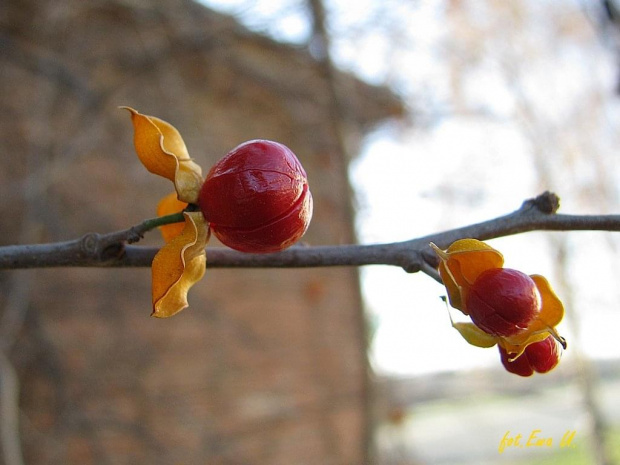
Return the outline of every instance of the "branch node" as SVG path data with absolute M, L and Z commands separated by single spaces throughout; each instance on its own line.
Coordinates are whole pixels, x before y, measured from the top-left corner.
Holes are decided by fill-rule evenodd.
M 128 232 L 128 234 L 126 240 L 128 244 L 131 244 L 139 242 L 140 240 L 144 238 L 144 234 L 135 226 L 133 226 Z
M 81 238 L 80 243 L 80 248 L 83 254 L 88 257 L 95 258 L 99 255 L 100 241 L 100 235 L 97 233 L 87 233 Z
M 420 263 L 419 263 L 415 261 L 407 261 L 401 265 L 404 271 L 408 273 L 415 273 L 419 272 L 421 268 Z
M 544 214 L 555 214 L 558 210 L 560 206 L 560 199 L 554 192 L 546 191 L 534 198 L 526 200 L 522 205 L 521 209 L 525 210 L 533 208 Z
M 435 254 L 429 254 L 426 250 L 421 253 L 421 262 L 420 271 L 421 271 L 429 276 L 439 283 L 444 284 L 439 274 L 438 268 L 439 264 L 439 260 Z

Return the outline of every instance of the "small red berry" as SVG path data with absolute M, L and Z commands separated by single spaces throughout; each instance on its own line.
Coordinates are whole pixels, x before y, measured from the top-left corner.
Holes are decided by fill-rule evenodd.
M 560 354 L 558 344 L 551 335 L 542 341 L 531 344 L 526 347 L 524 352 L 516 359 L 512 361 L 507 353 L 503 348 L 499 347 L 501 361 L 506 370 L 510 372 L 524 377 L 531 376 L 534 372 L 543 373 L 547 373 L 557 366 L 560 358 Z
M 198 202 L 205 218 L 210 224 L 211 230 L 222 243 L 234 249 L 245 252 L 262 253 L 281 251 L 299 240 L 307 229 L 312 215 L 313 203 L 305 171 L 293 152 L 281 143 L 265 140 L 253 140 L 239 145 L 214 165 L 209 172 L 201 189 Z
M 466 308 L 473 322 L 480 328 L 492 335 L 507 337 L 514 335 L 527 328 L 528 324 L 541 312 L 541 302 L 539 293 L 535 283 L 528 275 L 516 270 L 505 268 L 493 268 L 483 272 L 475 281 L 469 290 L 466 300 Z

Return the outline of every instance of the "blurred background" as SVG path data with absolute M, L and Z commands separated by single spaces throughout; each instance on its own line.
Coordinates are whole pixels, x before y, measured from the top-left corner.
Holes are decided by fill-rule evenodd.
M 600 214 L 620 212 L 618 151 L 620 135 L 620 5 L 615 0 L 536 1 L 456 0 L 207 0 L 141 1 L 7 0 L 0 4 L 0 245 L 57 241 L 122 229 L 153 216 L 157 200 L 171 191 L 171 184 L 146 172 L 134 154 L 129 116 L 116 107 L 125 104 L 173 123 L 184 137 L 192 157 L 206 170 L 232 147 L 251 138 L 275 139 L 293 148 L 307 171 L 315 202 L 314 219 L 304 241 L 313 245 L 399 241 L 488 219 L 516 210 L 524 200 L 549 189 L 559 194 L 565 213 Z M 286 270 L 211 270 L 190 293 L 190 309 L 166 321 L 151 319 L 149 269 L 79 269 L 3 271 L 0 275 L 0 464 L 496 464 L 620 464 L 620 353 L 616 333 L 620 324 L 617 233 L 532 233 L 490 241 L 505 254 L 507 266 L 547 276 L 567 307 L 566 319 L 558 329 L 570 342 L 559 366 L 550 374 L 523 379 L 503 371 L 496 349 L 471 348 L 451 327 L 442 287 L 431 279 L 387 267 Z M 499 448 L 503 437 L 552 438 L 551 445 Z M 160 237 L 152 232 L 143 244 L 161 245 Z

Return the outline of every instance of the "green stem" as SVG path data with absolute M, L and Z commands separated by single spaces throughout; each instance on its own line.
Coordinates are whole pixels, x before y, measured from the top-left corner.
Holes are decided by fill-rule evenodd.
M 179 212 L 172 214 L 163 216 L 146 220 L 142 222 L 139 226 L 140 232 L 146 232 L 161 226 L 169 224 L 176 223 L 184 222 L 185 218 L 183 212 Z

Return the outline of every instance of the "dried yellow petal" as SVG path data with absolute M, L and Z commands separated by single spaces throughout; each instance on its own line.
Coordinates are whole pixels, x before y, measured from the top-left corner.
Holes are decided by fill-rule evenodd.
M 120 107 L 128 110 L 131 114 L 134 131 L 134 144 L 137 155 L 146 168 L 151 172 L 171 180 L 174 184 L 179 200 L 189 203 L 196 203 L 203 180 L 201 167 L 193 162 L 190 158 L 184 141 L 177 129 L 168 123 L 156 117 L 144 115 L 129 107 Z
M 542 341 L 549 337 L 549 331 L 545 330 L 541 332 L 534 333 L 527 331 L 516 336 L 508 338 L 503 337 L 498 339 L 498 344 L 509 354 L 511 360 L 518 358 L 524 351 L 527 346 L 533 343 Z
M 496 337 L 487 333 L 472 323 L 459 322 L 457 323 L 453 323 L 453 326 L 470 345 L 472 345 L 483 348 L 487 348 L 492 347 L 497 344 L 498 340 Z
M 540 275 L 531 275 L 532 280 L 535 282 L 541 297 L 541 311 L 538 317 L 533 324 L 536 325 L 540 325 L 540 328 L 547 327 L 555 327 L 562 321 L 564 314 L 564 307 L 562 303 L 551 287 L 547 279 Z
M 152 268 L 153 316 L 162 318 L 172 316 L 188 306 L 187 294 L 192 285 L 201 279 L 205 272 L 206 259 L 205 248 L 208 237 L 208 229 L 201 212 L 185 212 L 185 226 L 181 234 L 177 236 L 169 242 L 158 252 L 153 261 Z
M 468 285 L 472 285 L 480 274 L 485 271 L 492 268 L 502 268 L 504 261 L 502 254 L 485 243 L 474 239 L 462 239 L 453 243 L 446 252 L 449 258 L 445 261 L 447 267 L 452 274 L 456 282 L 459 286 Z
M 469 288 L 480 274 L 489 269 L 502 267 L 504 260 L 502 254 L 485 243 L 474 239 L 462 239 L 456 241 L 444 252 L 434 244 L 430 244 L 440 259 L 438 270 L 446 288 L 451 306 L 468 314 L 464 304 Z
M 157 215 L 159 217 L 181 212 L 186 208 L 188 204 L 178 200 L 176 192 L 173 192 L 159 201 L 157 208 Z M 165 241 L 168 242 L 180 234 L 181 234 L 185 226 L 185 223 L 173 223 L 166 225 L 160 226 L 160 231 Z

